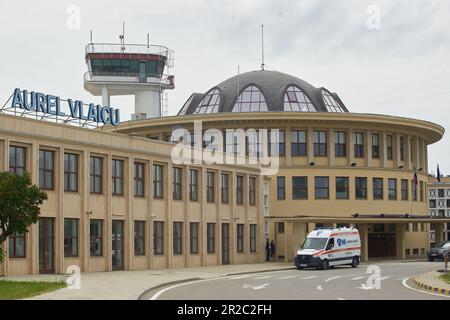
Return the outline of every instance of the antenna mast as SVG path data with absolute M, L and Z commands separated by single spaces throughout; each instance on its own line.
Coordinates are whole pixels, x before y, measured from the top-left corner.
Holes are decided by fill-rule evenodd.
M 125 21 L 123 21 L 123 31 L 121 35 L 119 35 L 119 37 L 121 44 L 121 51 L 124 52 L 125 50 L 125 44 L 124 46 L 125 42 Z
M 262 43 L 262 57 L 261 70 L 264 70 L 265 65 L 264 62 L 264 26 L 262 23 L 261 27 Z

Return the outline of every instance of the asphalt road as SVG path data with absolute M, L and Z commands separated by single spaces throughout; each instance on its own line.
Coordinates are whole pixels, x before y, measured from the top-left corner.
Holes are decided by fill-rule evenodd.
M 311 299 L 344 300 L 406 300 L 417 299 L 421 300 L 438 299 L 450 299 L 449 297 L 424 292 L 417 289 L 409 278 L 420 273 L 436 270 L 442 267 L 442 262 L 405 262 L 403 263 L 380 263 L 372 265 L 365 264 L 353 269 L 347 266 L 341 266 L 323 271 L 313 269 L 299 270 L 295 269 L 290 270 L 230 276 L 184 283 L 163 288 L 148 292 L 145 296 L 155 300 L 159 299 L 178 300 L 254 300 L 307 300 Z

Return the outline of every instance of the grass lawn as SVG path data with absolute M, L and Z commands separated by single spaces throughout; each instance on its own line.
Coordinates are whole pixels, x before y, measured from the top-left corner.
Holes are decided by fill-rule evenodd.
M 49 292 L 66 287 L 66 284 L 61 282 L 24 282 L 8 281 L 0 280 L 0 300 L 8 300 L 21 299 L 30 297 L 44 293 Z
M 449 284 L 450 284 L 450 273 L 447 273 L 442 275 L 441 274 L 440 279 Z

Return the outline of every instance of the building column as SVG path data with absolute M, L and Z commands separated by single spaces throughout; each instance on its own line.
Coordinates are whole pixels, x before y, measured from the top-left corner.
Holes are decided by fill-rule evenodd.
M 367 262 L 369 258 L 368 251 L 368 224 L 358 224 L 358 229 L 360 234 L 361 244 L 361 257 L 362 261 Z
M 39 274 L 39 230 L 38 223 L 32 225 L 30 229 L 30 233 L 29 237 L 31 246 L 30 255 L 31 270 L 31 274 Z M 27 167 L 31 169 L 32 183 L 35 185 L 39 185 L 39 144 L 36 142 L 32 144 L 29 150 L 30 160 L 28 164 L 27 162 Z
M 110 101 L 109 90 L 107 85 L 103 85 L 102 88 L 102 105 L 105 106 L 110 106 Z
M 124 180 L 125 184 L 124 189 L 127 201 L 128 217 L 124 223 L 124 229 L 126 229 L 125 235 L 127 240 L 123 246 L 129 250 L 125 250 L 126 257 L 125 264 L 125 270 L 134 270 L 134 260 L 135 256 L 134 254 L 135 250 L 134 243 L 134 209 L 133 205 L 134 201 L 134 163 L 135 159 L 132 157 L 128 157 L 125 164 L 129 164 L 124 168 L 124 172 L 127 168 L 128 173 Z M 128 229 L 127 226 L 127 221 L 128 223 Z
M 293 254 L 292 247 L 290 246 L 292 235 L 293 237 L 293 222 L 285 222 L 284 244 L 284 250 L 285 248 L 284 257 L 284 262 L 288 262 L 292 261 L 291 258 L 293 258 Z
M 3 158 L 4 160 L 0 169 L 2 171 L 8 172 L 9 170 L 9 141 L 10 140 L 6 139 L 2 142 L 0 142 L 1 149 L 0 151 L 0 155 L 3 154 L 3 155 L 0 159 Z M 9 240 L 6 240 L 1 246 L 4 251 L 5 255 L 3 264 L 0 264 L 0 275 L 4 275 L 4 276 L 8 275 L 8 265 L 9 261 L 8 254 L 8 244 Z M 30 236 L 28 236 L 26 244 L 28 246 L 30 242 L 29 240 L 28 242 L 29 237 Z
M 307 130 L 306 137 L 307 148 L 308 164 L 314 162 L 314 145 L 313 132 L 314 132 L 313 128 L 309 127 Z
M 444 241 L 444 223 L 437 223 L 434 225 L 435 235 L 435 243 L 438 244 Z
M 289 166 L 292 164 L 291 147 L 291 141 L 292 143 L 291 136 L 291 128 L 286 128 L 285 131 L 285 157 L 286 165 Z
M 380 160 L 380 167 L 382 168 L 386 168 L 387 162 L 387 156 L 386 131 L 382 131 L 380 134 L 379 148 Z
M 405 253 L 406 247 L 406 236 L 407 226 L 406 222 L 401 224 L 397 224 L 396 227 L 396 255 L 398 259 L 402 259 L 402 260 L 406 259 L 406 251 Z
M 328 159 L 329 166 L 334 167 L 336 158 L 335 155 L 335 136 L 334 132 L 336 132 L 332 129 L 331 128 L 328 132 L 328 142 L 329 140 L 328 147 Z

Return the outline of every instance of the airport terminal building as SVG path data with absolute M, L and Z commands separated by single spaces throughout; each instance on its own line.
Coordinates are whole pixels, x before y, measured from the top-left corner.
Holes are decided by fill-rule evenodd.
M 27 234 L 14 234 L 3 246 L 8 254 L 0 269 L 0 275 L 64 273 L 70 265 L 78 265 L 82 272 L 149 269 L 263 262 L 266 237 L 276 242 L 276 260 L 292 261 L 299 246 L 310 231 L 317 227 L 355 226 L 360 231 L 362 242 L 362 259 L 423 257 L 429 246 L 429 229 L 442 230 L 449 217 L 429 216 L 427 184 L 428 146 L 442 139 L 444 129 L 436 124 L 421 120 L 383 115 L 351 113 L 337 94 L 322 87 L 316 87 L 294 76 L 275 71 L 259 70 L 233 76 L 203 93 L 193 93 L 175 116 L 161 116 L 163 90 L 174 88 L 174 78 L 164 73 L 171 58 L 163 47 L 154 48 L 149 46 L 128 47 L 100 44 L 90 44 L 86 49 L 86 60 L 89 70 L 85 76 L 85 88 L 93 94 L 102 96 L 102 108 L 90 105 L 85 117 L 80 110 L 76 120 L 58 111 L 59 100 L 54 97 L 47 101 L 47 113 L 56 105 L 49 122 L 38 116 L 39 103 L 33 109 L 16 112 L 27 104 L 13 99 L 14 112 L 0 112 L 0 170 L 17 173 L 30 172 L 34 183 L 48 194 L 49 200 L 44 203 L 39 221 Z M 218 155 L 231 156 L 232 162 L 210 164 L 204 161 L 179 162 L 174 160 L 173 150 L 180 145 L 193 147 L 199 152 L 212 147 Z M 119 123 L 110 106 L 110 95 L 135 94 L 136 111 L 131 120 Z M 264 174 L 260 163 L 252 163 L 249 158 L 267 153 L 278 160 L 276 173 Z M 90 121 L 107 124 L 89 128 L 85 124 Z M 187 133 L 181 138 L 173 133 L 181 128 Z M 71 116 L 77 104 L 69 100 Z

